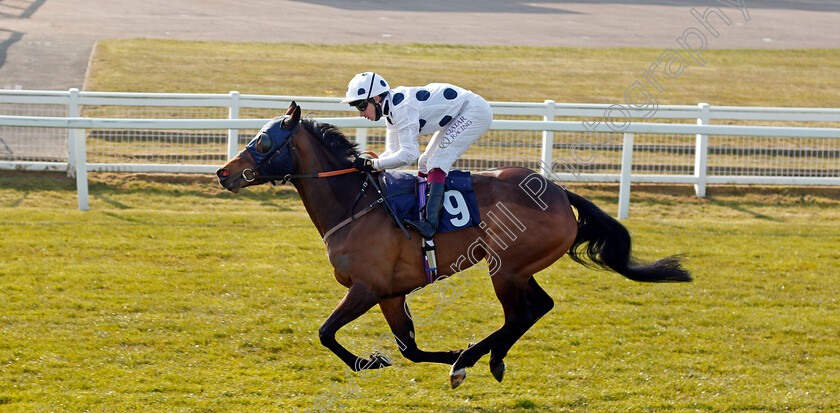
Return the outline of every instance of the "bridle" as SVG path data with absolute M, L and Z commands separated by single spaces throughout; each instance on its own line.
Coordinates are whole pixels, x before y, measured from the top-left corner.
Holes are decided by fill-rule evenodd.
M 284 151 L 288 151 L 290 168 L 292 170 L 294 163 L 293 158 L 297 152 L 297 148 L 292 142 L 299 126 L 299 124 L 288 133 L 288 139 L 273 152 L 258 163 L 254 160 L 253 155 L 247 147 L 240 152 L 240 156 L 246 160 L 253 168 L 247 168 L 242 171 L 242 179 L 250 183 L 259 179 L 271 182 L 274 186 L 279 179 L 281 185 L 296 179 L 325 178 L 352 173 L 361 171 L 355 168 L 351 168 L 307 174 L 289 174 L 279 175 L 257 174 L 263 168 Z M 366 171 L 366 177 L 359 192 L 355 198 L 348 212 L 350 216 L 325 232 L 322 239 L 325 244 L 330 235 L 381 205 L 385 207 L 389 214 L 395 216 L 387 202 L 381 189 L 371 173 Z M 369 185 L 374 188 L 378 195 L 378 199 L 362 210 L 354 214 L 355 207 L 364 195 Z M 412 239 L 400 221 L 398 225 L 409 239 Z
M 292 144 L 293 138 L 299 127 L 298 125 L 288 133 L 289 138 L 270 155 L 257 164 L 247 147 L 240 152 L 240 155 L 250 163 L 253 168 L 247 168 L 242 171 L 242 179 L 250 183 L 258 179 L 262 179 L 271 182 L 274 186 L 279 179 L 282 185 L 295 179 L 316 178 L 323 178 L 351 173 L 356 172 L 360 172 L 355 168 L 348 168 L 339 170 L 305 174 L 290 174 L 278 175 L 258 174 L 263 167 L 268 164 L 277 156 L 281 154 L 283 150 L 288 150 L 289 156 L 289 163 L 293 166 L 293 157 L 297 152 L 296 147 Z M 269 136 L 266 131 L 261 133 Z

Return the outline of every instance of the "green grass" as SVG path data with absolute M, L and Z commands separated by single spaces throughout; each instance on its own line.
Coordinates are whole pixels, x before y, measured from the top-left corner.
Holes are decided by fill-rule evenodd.
M 97 45 L 86 88 L 97 91 L 226 93 L 234 89 L 243 93 L 343 97 L 345 86 L 354 73 L 372 69 L 384 75 L 394 85 L 418 85 L 434 82 L 450 82 L 473 90 L 489 100 L 504 101 L 542 101 L 549 98 L 558 102 L 622 103 L 626 89 L 636 81 L 645 82 L 643 74 L 664 50 L 652 48 L 588 48 L 362 44 L 340 45 L 272 43 L 198 42 L 137 39 L 100 41 Z M 690 104 L 778 106 L 835 107 L 840 98 L 840 49 L 778 50 L 737 50 L 708 50 L 703 53 L 706 65 L 691 64 L 677 78 L 658 78 L 665 90 L 657 96 L 660 104 Z
M 178 177 L 163 175 L 91 174 L 91 212 L 76 211 L 75 183 L 59 174 L 0 173 L 0 248 L 0 411 L 314 411 L 317 401 L 336 403 L 326 411 L 413 411 L 480 412 L 580 411 L 819 412 L 840 410 L 840 367 L 837 263 L 840 258 L 840 192 L 836 189 L 711 187 L 705 200 L 694 197 L 688 187 L 634 185 L 628 227 L 634 237 L 637 254 L 645 260 L 682 252 L 697 281 L 689 285 L 641 285 L 615 274 L 585 269 L 565 257 L 537 276 L 557 306 L 516 344 L 507 359 L 508 373 L 500 385 L 489 374 L 486 356 L 470 371 L 464 386 L 449 390 L 447 366 L 409 363 L 390 346 L 396 364 L 371 380 L 347 374 L 345 365 L 318 342 L 317 328 L 342 297 L 345 289 L 335 282 L 318 235 L 292 188 L 267 186 L 246 190 L 236 196 L 224 192 L 208 177 Z M 481 271 L 469 271 L 473 283 L 431 324 L 417 328 L 419 345 L 429 349 L 459 348 L 488 334 L 501 324 L 501 310 L 487 278 Z M 376 308 L 340 331 L 337 338 L 355 353 L 368 352 L 387 326 Z M 571 189 L 595 201 L 613 215 L 617 207 L 615 185 L 572 185 Z M 434 304 L 428 292 L 417 297 L 422 312 Z
M 318 341 L 317 329 L 346 291 L 333 278 L 324 247 L 294 191 L 287 187 L 258 187 L 235 196 L 220 190 L 210 177 L 90 173 L 90 212 L 76 211 L 75 183 L 58 174 L 0 173 L 0 338 L 0 411 L 315 411 L 320 401 L 323 411 L 355 411 L 538 412 L 689 411 L 699 412 L 840 411 L 840 365 L 837 266 L 840 241 L 840 192 L 835 188 L 769 188 L 709 187 L 707 199 L 694 198 L 688 186 L 634 185 L 628 226 L 638 255 L 645 260 L 682 252 L 697 281 L 686 285 L 640 285 L 614 274 L 585 269 L 565 257 L 537 276 L 557 306 L 516 344 L 508 357 L 505 382 L 496 384 L 482 358 L 459 389 L 448 389 L 448 366 L 409 363 L 390 346 L 396 364 L 370 380 L 354 375 Z M 98 43 L 87 90 L 147 92 L 196 92 L 339 96 L 353 73 L 374 68 L 395 84 L 456 83 L 499 101 L 622 102 L 625 89 L 637 80 L 662 51 L 658 49 L 601 49 L 395 45 L 331 45 L 115 40 Z M 690 66 L 679 78 L 665 80 L 659 104 L 835 106 L 840 97 L 840 50 L 707 50 L 705 67 Z M 471 269 L 472 284 L 430 324 L 416 328 L 420 347 L 437 350 L 460 348 L 489 334 L 501 324 L 501 310 L 485 273 Z M 388 326 L 376 308 L 340 331 L 337 338 L 355 353 L 367 353 Z M 617 189 L 612 184 L 570 187 L 616 215 Z M 436 302 L 426 290 L 414 300 L 422 317 Z

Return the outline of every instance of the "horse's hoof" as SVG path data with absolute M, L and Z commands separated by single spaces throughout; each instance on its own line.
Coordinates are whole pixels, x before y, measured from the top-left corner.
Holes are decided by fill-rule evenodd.
M 355 367 L 354 371 L 371 370 L 375 369 L 379 369 L 391 366 L 392 364 L 390 359 L 381 354 L 375 353 L 371 353 L 371 357 L 369 359 L 363 358 L 357 358 L 355 362 Z
M 453 389 L 457 388 L 459 385 L 463 383 L 466 377 L 466 371 L 464 367 L 456 371 L 450 371 L 450 384 Z
M 498 364 L 490 363 L 490 371 L 493 376 L 498 382 L 502 382 L 506 368 L 504 361 L 500 361 Z
M 371 360 L 376 368 L 383 368 L 392 366 L 392 363 L 390 359 L 379 352 L 371 354 Z

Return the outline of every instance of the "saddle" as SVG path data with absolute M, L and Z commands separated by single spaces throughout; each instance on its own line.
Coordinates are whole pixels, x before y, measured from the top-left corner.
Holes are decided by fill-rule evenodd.
M 443 208 L 437 233 L 441 233 L 459 230 L 471 226 L 477 226 L 481 223 L 480 213 L 473 189 L 471 177 L 468 171 L 453 170 L 446 176 Z M 426 195 L 425 191 L 426 183 L 424 179 L 408 173 L 396 171 L 379 174 L 379 182 L 384 198 L 394 213 L 391 217 L 396 225 L 406 219 L 422 219 Z
M 481 222 L 478 206 L 473 189 L 470 175 L 468 171 L 453 170 L 446 176 L 443 207 L 437 233 L 450 232 L 472 226 L 478 226 Z M 387 172 L 379 175 L 379 184 L 381 188 L 384 201 L 388 204 L 394 224 L 401 227 L 401 223 L 406 219 L 422 219 L 424 215 L 423 210 L 426 199 L 426 180 L 404 172 Z M 421 252 L 424 256 L 424 262 L 427 285 L 437 280 L 437 271 L 436 254 L 434 241 L 424 239 Z

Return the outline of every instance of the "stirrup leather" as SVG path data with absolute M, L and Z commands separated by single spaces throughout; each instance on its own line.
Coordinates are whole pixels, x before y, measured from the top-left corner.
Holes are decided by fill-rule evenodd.
M 444 183 L 429 183 L 429 193 L 425 209 L 424 219 L 416 220 L 404 220 L 403 222 L 411 228 L 416 230 L 426 239 L 432 239 L 438 228 L 442 207 L 445 188 Z

